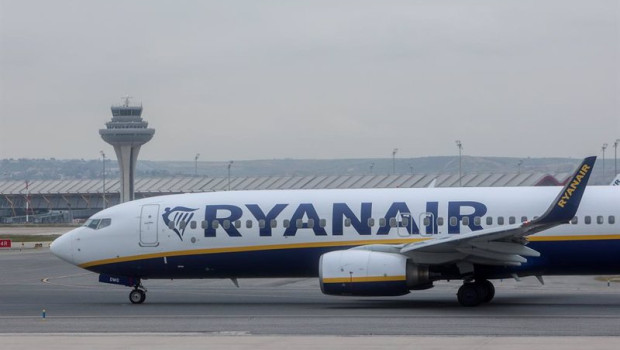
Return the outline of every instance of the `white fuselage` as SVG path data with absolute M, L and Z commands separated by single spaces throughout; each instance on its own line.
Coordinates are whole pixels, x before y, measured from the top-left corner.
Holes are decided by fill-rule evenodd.
M 520 187 L 516 188 L 455 188 L 243 191 L 186 194 L 155 197 L 125 203 L 99 212 L 88 221 L 86 226 L 73 230 L 54 243 L 54 252 L 69 262 L 94 271 L 135 277 L 160 278 L 307 276 L 317 275 L 313 267 L 324 252 L 371 244 L 400 244 L 455 235 L 465 235 L 472 231 L 529 220 L 541 215 L 560 191 L 560 187 Z M 530 269 L 552 273 L 599 273 L 613 271 L 620 272 L 620 254 L 613 254 L 620 244 L 620 187 L 587 187 L 576 217 L 576 223 L 561 225 L 528 237 L 532 245 L 537 245 L 542 257 L 520 268 L 525 274 Z M 560 253 L 567 249 L 567 257 Z M 600 265 L 598 272 L 591 269 Z M 572 258 L 573 264 L 565 261 Z

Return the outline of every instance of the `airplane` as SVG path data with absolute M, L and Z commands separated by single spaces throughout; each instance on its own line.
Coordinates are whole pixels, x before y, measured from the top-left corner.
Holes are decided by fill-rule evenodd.
M 596 157 L 584 159 L 561 190 L 556 187 L 347 189 L 234 191 L 170 195 L 147 198 L 124 203 L 96 213 L 84 225 L 57 238 L 51 245 L 52 253 L 70 263 L 99 274 L 99 281 L 132 287 L 129 298 L 133 304 L 143 303 L 147 295 L 142 280 L 155 279 L 227 278 L 237 285 L 237 278 L 318 277 L 322 292 L 329 295 L 350 296 L 395 296 L 430 288 L 438 280 L 463 280 L 456 297 L 462 306 L 475 306 L 489 302 L 495 297 L 495 287 L 489 280 L 535 276 L 543 283 L 542 275 L 583 275 L 620 273 L 620 187 L 587 185 Z

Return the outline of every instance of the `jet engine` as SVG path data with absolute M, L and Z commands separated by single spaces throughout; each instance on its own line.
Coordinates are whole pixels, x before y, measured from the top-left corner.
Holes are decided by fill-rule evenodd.
M 366 296 L 395 296 L 407 294 L 413 289 L 427 289 L 433 287 L 428 267 L 417 265 L 408 260 L 406 256 L 398 254 L 363 250 L 344 250 L 326 253 L 322 255 L 319 264 L 319 277 L 322 293 L 330 295 Z

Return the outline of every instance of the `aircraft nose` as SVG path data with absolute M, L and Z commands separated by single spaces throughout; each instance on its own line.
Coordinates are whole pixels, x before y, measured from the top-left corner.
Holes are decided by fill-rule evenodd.
M 72 232 L 64 234 L 56 239 L 51 243 L 50 248 L 51 252 L 58 257 L 68 262 L 73 263 L 73 257 L 72 240 L 71 238 Z

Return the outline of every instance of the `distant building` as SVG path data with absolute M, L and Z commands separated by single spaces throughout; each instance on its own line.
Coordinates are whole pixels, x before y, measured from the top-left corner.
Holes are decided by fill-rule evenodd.
M 120 203 L 121 199 L 120 193 L 122 186 L 120 180 L 112 180 L 107 184 L 105 197 L 102 192 L 101 180 L 43 180 L 31 182 L 27 194 L 23 181 L 13 180 L 0 181 L 0 222 L 11 223 L 25 222 L 25 214 L 26 202 L 29 201 L 31 222 L 65 222 L 74 218 L 79 220 L 87 218 L 106 207 Z M 368 188 L 412 188 L 427 187 L 434 182 L 435 187 L 458 187 L 458 174 L 413 174 L 411 175 L 334 175 L 231 177 L 230 182 L 230 190 L 327 189 Z M 153 178 L 141 178 L 135 182 L 136 199 L 168 194 L 223 191 L 228 189 L 228 177 L 155 177 Z M 464 187 L 497 187 L 561 185 L 569 177 L 569 173 L 548 174 L 544 173 L 483 173 L 464 175 L 461 181 Z

